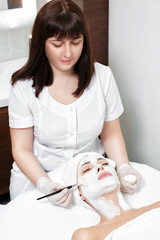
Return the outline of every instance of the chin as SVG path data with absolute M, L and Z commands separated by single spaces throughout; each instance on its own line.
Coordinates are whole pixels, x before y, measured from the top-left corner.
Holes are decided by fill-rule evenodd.
M 106 191 L 105 189 L 103 196 L 105 194 L 108 194 L 114 191 L 117 191 L 119 188 L 119 184 L 115 184 L 107 188 L 106 187 Z
M 118 178 L 112 177 L 102 180 L 103 182 L 104 183 L 100 185 L 103 185 L 103 191 L 102 193 L 104 194 L 109 193 L 115 190 L 119 190 L 118 189 L 120 186 L 120 184 L 118 180 L 116 179 Z
M 119 188 L 119 182 L 113 177 L 109 177 L 111 178 L 107 178 L 107 182 L 106 179 L 99 180 L 96 184 L 93 185 L 95 186 L 83 186 L 82 189 L 83 192 L 86 197 L 89 196 L 89 197 L 94 199 L 98 197 L 111 192 L 114 191 L 114 190 Z

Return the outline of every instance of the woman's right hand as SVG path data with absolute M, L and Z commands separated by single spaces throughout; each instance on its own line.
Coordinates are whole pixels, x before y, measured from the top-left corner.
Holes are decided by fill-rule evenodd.
M 64 207 L 69 207 L 71 203 L 71 193 L 69 189 L 65 188 L 65 189 L 61 191 L 62 192 L 56 194 L 49 197 L 48 198 L 49 202 L 53 203 L 52 204 Z M 43 177 L 39 179 L 37 185 L 38 190 L 45 194 L 48 194 L 54 191 L 56 191 L 60 189 L 64 188 L 64 186 L 58 183 L 54 183 L 49 177 Z

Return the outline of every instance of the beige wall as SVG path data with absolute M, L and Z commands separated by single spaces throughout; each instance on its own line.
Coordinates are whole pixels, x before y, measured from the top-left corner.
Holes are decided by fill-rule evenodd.
M 133 161 L 147 164 L 160 170 L 160 29 L 159 25 L 160 21 L 160 0 L 110 0 L 109 19 L 109 64 L 113 71 L 120 91 L 124 106 L 125 111 L 121 118 L 122 128 L 125 138 L 130 161 Z

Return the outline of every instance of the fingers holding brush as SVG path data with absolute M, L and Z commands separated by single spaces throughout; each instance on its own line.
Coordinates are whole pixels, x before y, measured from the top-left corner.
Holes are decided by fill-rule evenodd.
M 69 206 L 71 203 L 71 192 L 69 189 L 73 186 L 66 187 L 63 185 L 59 183 L 55 183 L 48 177 L 43 177 L 38 180 L 37 187 L 42 193 L 47 194 L 37 199 L 38 200 L 45 198 L 47 198 L 49 202 L 55 205 L 61 206 L 64 207 L 69 207 Z
M 65 189 L 60 193 L 64 193 L 65 194 L 61 195 L 61 197 L 58 201 L 59 205 L 63 207 L 67 207 L 66 208 L 70 206 L 71 202 L 71 191 L 69 189 Z M 67 191 L 65 193 L 65 190 L 69 190 Z
M 60 206 L 65 207 L 69 207 L 71 203 L 71 191 L 69 189 L 65 188 L 65 189 L 61 191 L 62 192 L 56 194 L 49 197 L 48 198 L 49 201 L 54 204 Z

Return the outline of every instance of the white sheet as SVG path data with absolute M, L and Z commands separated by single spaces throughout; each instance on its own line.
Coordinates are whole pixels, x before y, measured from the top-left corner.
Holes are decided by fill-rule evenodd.
M 159 240 L 160 238 L 160 208 L 157 208 L 147 212 L 131 221 L 130 221 L 121 227 L 114 231 L 110 234 L 103 240 Z
M 97 222 L 98 218 L 97 214 L 93 211 L 82 207 L 76 206 L 69 209 L 65 209 L 58 207 L 52 205 L 45 200 L 37 201 L 36 198 L 42 195 L 36 190 L 31 192 L 27 192 L 23 194 L 11 202 L 6 208 L 5 212 L 0 219 L 0 237 L 3 236 L 1 239 L 6 240 L 10 240 L 14 239 L 19 240 L 38 240 L 63 240 L 70 240 L 73 232 L 80 226 L 87 226 L 95 224 Z
M 3 209 L 2 215 L 0 211 L 0 235 L 1 239 L 6 240 L 23 240 L 33 239 L 44 240 L 70 240 L 73 233 L 76 229 L 93 225 L 97 224 L 99 221 L 99 217 L 97 213 L 84 207 L 78 206 L 71 207 L 70 209 L 66 209 L 58 207 L 52 205 L 45 199 L 39 201 L 35 200 L 42 195 L 37 190 L 33 190 L 22 194 L 14 200 L 1 209 Z M 144 164 L 132 163 L 133 167 L 140 171 L 143 177 L 143 180 L 139 189 L 137 192 L 131 195 L 125 193 L 125 197 L 132 207 L 137 208 L 160 200 L 160 189 L 159 185 L 160 181 L 160 172 Z M 139 238 L 135 234 L 141 234 L 135 229 L 138 229 L 139 223 L 135 224 L 130 229 L 127 226 L 127 224 L 134 223 L 135 219 L 126 224 L 113 233 L 113 240 L 131 240 L 130 234 L 132 234 L 134 229 L 134 240 Z M 143 215 L 137 218 L 143 218 L 144 229 L 148 228 L 148 224 L 144 221 L 148 219 Z M 123 227 L 125 227 L 125 231 L 128 235 L 120 237 L 124 232 Z M 159 216 L 160 210 L 155 213 Z M 152 240 L 158 240 L 152 237 Z M 152 221 L 151 217 L 148 222 Z M 109 236 L 105 239 L 109 240 Z M 130 230 L 127 233 L 126 229 Z M 144 240 L 141 237 L 140 240 Z

